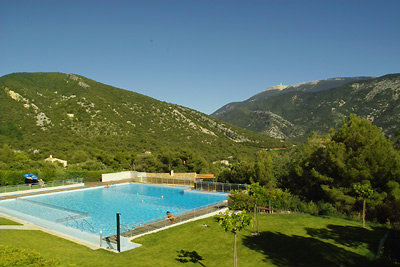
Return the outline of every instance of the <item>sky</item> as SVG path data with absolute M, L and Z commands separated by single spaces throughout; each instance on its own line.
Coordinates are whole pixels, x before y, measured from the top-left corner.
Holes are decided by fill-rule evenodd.
M 315 1 L 261 0 L 196 0 L 147 0 L 139 1 L 117 0 L 68 0 L 33 0 L 29 1 L 11 0 L 0 0 L 0 76 L 16 72 L 52 72 L 75 73 L 106 84 L 133 91 L 164 101 L 181 105 L 209 114 L 230 102 L 245 100 L 269 87 L 280 83 L 288 85 L 309 81 L 337 77 L 366 76 L 379 76 L 400 71 L 400 1 L 372 0 Z

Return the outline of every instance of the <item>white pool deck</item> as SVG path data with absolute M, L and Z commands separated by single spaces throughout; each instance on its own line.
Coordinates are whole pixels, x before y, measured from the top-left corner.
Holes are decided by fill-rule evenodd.
M 0 193 L 0 197 L 17 196 L 19 195 L 32 194 L 49 191 L 59 190 L 76 188 L 80 187 L 84 187 L 86 185 L 83 183 L 78 183 L 74 184 L 66 185 L 62 186 L 46 187 L 35 189 L 26 190 L 14 191 L 2 193 Z

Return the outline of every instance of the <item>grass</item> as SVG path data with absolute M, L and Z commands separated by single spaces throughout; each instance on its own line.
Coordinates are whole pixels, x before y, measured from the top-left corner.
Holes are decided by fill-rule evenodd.
M 386 231 L 379 228 L 362 228 L 361 223 L 338 218 L 320 217 L 303 214 L 265 214 L 260 216 L 260 235 L 256 236 L 251 235 L 252 226 L 238 235 L 238 266 L 245 266 L 349 266 L 374 266 L 373 258 L 381 238 Z M 54 236 L 38 231 L 0 230 L 0 244 L 8 245 L 24 249 L 33 248 L 45 257 L 60 259 L 63 263 L 81 266 L 177 266 L 233 266 L 233 234 L 223 231 L 214 218 L 209 218 L 192 222 L 133 240 L 143 246 L 139 248 L 118 254 L 103 250 L 92 250 L 88 248 Z M 206 223 L 208 227 L 201 226 Z
M 0 225 L 22 225 L 18 223 L 8 219 L 1 217 L 0 218 Z

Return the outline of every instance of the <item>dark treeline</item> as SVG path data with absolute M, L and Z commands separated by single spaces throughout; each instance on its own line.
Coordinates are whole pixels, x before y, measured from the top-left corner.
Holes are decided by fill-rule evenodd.
M 332 212 L 354 216 L 361 216 L 363 201 L 366 200 L 367 218 L 383 223 L 392 222 L 400 222 L 400 152 L 396 149 L 398 142 L 394 143 L 383 135 L 379 129 L 368 121 L 360 118 L 355 115 L 350 115 L 343 123 L 342 127 L 336 130 L 332 129 L 328 135 L 320 136 L 313 134 L 308 138 L 307 142 L 287 151 L 264 151 L 258 152 L 255 162 L 238 162 L 220 173 L 219 180 L 236 183 L 249 183 L 258 182 L 273 194 L 275 189 L 283 190 L 304 200 L 319 204 Z M 282 194 L 276 192 L 277 196 Z

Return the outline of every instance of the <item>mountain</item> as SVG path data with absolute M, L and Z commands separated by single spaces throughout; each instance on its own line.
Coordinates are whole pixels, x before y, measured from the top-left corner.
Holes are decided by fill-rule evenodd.
M 393 136 L 399 127 L 400 96 L 400 74 L 393 74 L 375 78 L 367 77 L 337 78 L 308 82 L 290 86 L 278 86 L 272 87 L 242 102 L 228 104 L 213 113 L 212 116 L 243 128 L 278 138 L 302 141 L 309 136 L 312 131 L 322 134 L 327 133 L 331 127 L 338 127 L 342 122 L 342 118 L 352 113 L 369 120 L 382 129 L 386 135 Z
M 7 144 L 15 150 L 27 151 L 42 156 L 51 154 L 65 159 L 71 156 L 72 151 L 82 151 L 93 155 L 102 151 L 113 153 L 123 151 L 146 152 L 158 152 L 164 149 L 175 151 L 187 148 L 210 160 L 216 160 L 243 153 L 253 152 L 261 148 L 283 146 L 280 141 L 263 135 L 244 130 L 188 108 L 164 102 L 130 91 L 103 84 L 76 74 L 52 73 L 15 73 L 0 77 L 0 145 Z
M 353 81 L 366 80 L 373 77 L 344 77 L 342 78 L 334 78 L 323 80 L 318 80 L 309 82 L 305 82 L 294 85 L 287 86 L 282 84 L 270 87 L 259 93 L 242 102 L 235 102 L 227 104 L 213 113 L 212 116 L 219 118 L 223 118 L 225 112 L 233 110 L 237 108 L 244 107 L 252 102 L 258 101 L 262 101 L 270 97 L 271 97 L 295 91 L 308 92 L 317 92 L 326 90 L 341 86 L 345 84 Z

